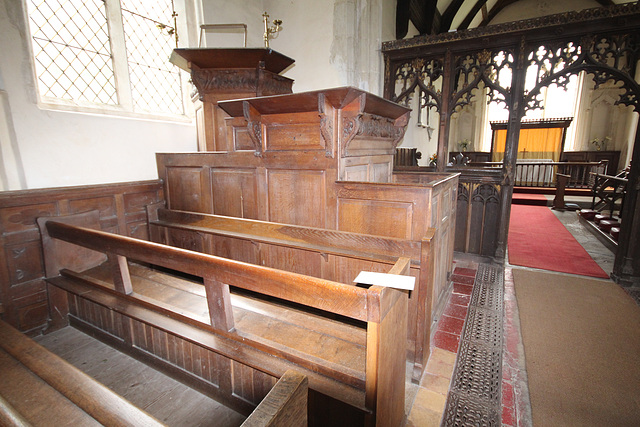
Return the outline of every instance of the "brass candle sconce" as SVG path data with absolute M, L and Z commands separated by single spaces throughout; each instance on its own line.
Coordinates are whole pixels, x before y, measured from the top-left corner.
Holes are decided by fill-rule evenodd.
M 269 40 L 274 37 L 273 35 L 278 32 L 281 31 L 281 27 L 282 21 L 277 19 L 272 21 L 273 26 L 269 26 L 268 20 L 269 16 L 265 10 L 262 16 L 263 16 L 264 26 L 265 32 L 264 30 L 263 38 L 266 48 L 269 48 Z

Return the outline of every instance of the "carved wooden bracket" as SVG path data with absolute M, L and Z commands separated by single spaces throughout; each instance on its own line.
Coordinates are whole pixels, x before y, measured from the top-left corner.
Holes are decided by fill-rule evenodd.
M 327 157 L 334 158 L 334 152 L 335 142 L 334 132 L 335 128 L 334 123 L 334 114 L 335 110 L 326 99 L 324 93 L 320 93 L 318 97 L 318 108 L 320 120 L 320 129 L 321 135 L 325 143 L 325 149 L 326 147 L 325 156 Z
M 254 155 L 258 157 L 262 157 L 262 131 L 261 114 L 247 101 L 243 101 L 243 112 L 244 116 L 248 123 L 247 126 L 248 132 L 255 149 Z

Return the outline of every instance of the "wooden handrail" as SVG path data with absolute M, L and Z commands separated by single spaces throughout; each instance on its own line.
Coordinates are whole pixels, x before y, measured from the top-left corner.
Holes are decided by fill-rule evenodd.
M 207 279 L 268 295 L 322 310 L 332 312 L 358 320 L 375 322 L 380 320 L 379 299 L 373 296 L 379 293 L 372 286 L 369 290 L 340 283 L 214 256 L 95 230 L 73 226 L 53 221 L 47 221 L 46 226 L 51 237 L 86 247 L 93 250 L 122 256 L 131 259 L 164 267 Z

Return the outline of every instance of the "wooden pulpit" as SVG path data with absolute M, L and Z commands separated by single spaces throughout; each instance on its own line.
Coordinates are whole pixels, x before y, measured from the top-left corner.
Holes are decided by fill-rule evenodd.
M 197 91 L 192 98 L 195 104 L 198 146 L 198 151 L 230 151 L 225 136 L 225 112 L 218 108 L 217 103 L 224 100 L 291 93 L 293 81 L 279 74 L 293 64 L 294 60 L 271 49 L 265 48 L 180 48 L 174 50 L 170 58 L 170 62 L 191 74 L 191 79 Z

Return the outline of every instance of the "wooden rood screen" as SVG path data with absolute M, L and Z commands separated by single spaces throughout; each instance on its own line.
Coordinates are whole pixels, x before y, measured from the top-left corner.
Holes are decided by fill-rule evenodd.
M 292 367 L 309 377 L 309 388 L 351 406 L 351 417 L 369 425 L 401 425 L 404 417 L 404 406 L 407 304 L 407 293 L 396 289 L 374 286 L 367 289 L 304 275 L 246 263 L 52 221 L 42 221 L 50 237 L 107 254 L 107 262 L 83 271 L 60 270 L 60 275 L 46 279 L 50 285 L 70 295 L 68 310 L 72 321 L 158 363 L 164 363 L 181 372 L 238 410 L 248 412 L 259 402 L 278 377 Z M 158 272 L 138 264 L 129 264 L 129 259 L 178 271 L 203 278 L 203 285 Z M 410 262 L 409 258 L 399 258 L 388 272 L 395 274 L 408 274 Z M 260 296 L 297 304 L 283 309 L 281 305 L 265 302 Z M 312 415 L 311 423 L 322 424 L 327 411 Z M 63 300 L 54 298 L 55 310 L 64 312 L 67 308 Z M 251 291 L 251 295 L 231 295 L 230 285 L 242 291 Z M 242 387 L 245 376 L 261 383 Z M 314 310 L 314 314 L 302 310 L 298 305 Z M 333 318 L 326 318 L 317 313 L 329 313 Z M 183 353 L 188 347 L 189 358 Z M 200 362 L 193 363 L 197 354 Z

